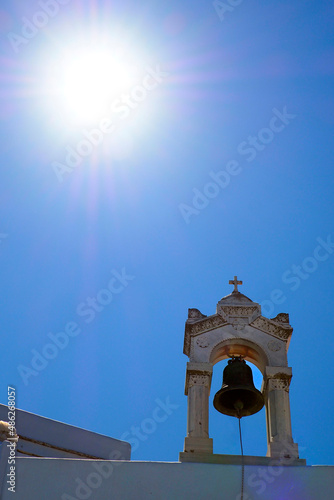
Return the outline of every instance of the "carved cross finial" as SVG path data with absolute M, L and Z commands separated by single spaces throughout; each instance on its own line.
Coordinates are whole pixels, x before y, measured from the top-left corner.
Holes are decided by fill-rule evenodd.
M 234 280 L 229 280 L 229 284 L 235 285 L 234 286 L 234 292 L 238 292 L 238 285 L 242 285 L 243 283 L 242 281 L 238 281 L 237 278 L 237 276 L 234 276 Z

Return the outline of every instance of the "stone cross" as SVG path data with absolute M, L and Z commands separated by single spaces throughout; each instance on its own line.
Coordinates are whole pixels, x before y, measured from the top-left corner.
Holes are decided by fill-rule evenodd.
M 229 280 L 229 284 L 235 285 L 234 286 L 234 291 L 237 292 L 238 292 L 238 285 L 242 285 L 243 283 L 242 281 L 238 281 L 237 278 L 237 276 L 234 276 L 234 280 Z

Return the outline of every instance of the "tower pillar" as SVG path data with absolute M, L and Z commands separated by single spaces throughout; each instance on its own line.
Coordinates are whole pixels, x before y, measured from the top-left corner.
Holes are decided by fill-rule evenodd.
M 266 367 L 264 377 L 264 392 L 266 400 L 267 439 L 268 445 L 267 456 L 272 458 L 287 459 L 299 458 L 298 449 L 298 445 L 293 442 L 291 424 L 291 420 L 289 394 L 289 388 L 292 376 L 292 369 L 287 367 Z
M 213 440 L 209 438 L 209 400 L 212 372 L 212 365 L 209 363 L 194 363 L 188 362 L 186 376 L 185 393 L 188 397 L 187 437 L 185 439 L 184 452 L 193 453 L 213 453 Z

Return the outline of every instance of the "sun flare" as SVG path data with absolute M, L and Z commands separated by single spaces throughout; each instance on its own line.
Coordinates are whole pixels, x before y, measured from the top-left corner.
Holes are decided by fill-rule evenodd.
M 65 103 L 79 119 L 86 121 L 98 117 L 103 111 L 114 96 L 128 88 L 131 84 L 132 78 L 131 70 L 126 64 L 109 52 L 105 51 L 89 50 L 90 51 L 73 54 L 66 63 L 63 70 L 63 92 Z
M 68 47 L 66 51 L 53 62 L 53 82 L 55 82 L 57 99 L 58 104 L 71 121 L 78 124 L 86 124 L 97 120 L 104 116 L 113 99 L 128 91 L 136 83 L 136 75 L 138 70 L 137 61 L 122 49 L 109 46 Z

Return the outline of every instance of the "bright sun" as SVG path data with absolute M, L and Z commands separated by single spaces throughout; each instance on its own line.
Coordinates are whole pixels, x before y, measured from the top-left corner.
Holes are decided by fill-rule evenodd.
M 79 50 L 68 50 L 66 56 L 59 62 L 57 78 L 60 96 L 70 116 L 72 121 L 83 124 L 95 121 L 104 116 L 113 99 L 129 89 L 134 84 L 136 67 L 123 52 L 110 49 L 86 47 Z

